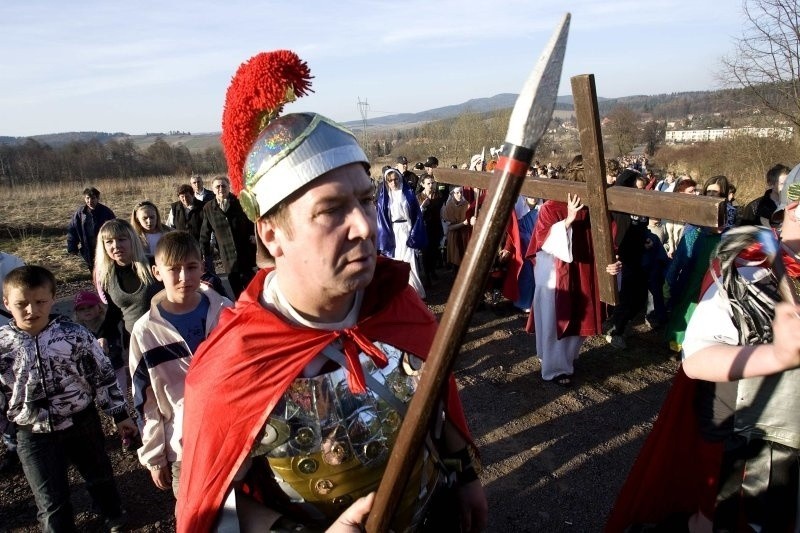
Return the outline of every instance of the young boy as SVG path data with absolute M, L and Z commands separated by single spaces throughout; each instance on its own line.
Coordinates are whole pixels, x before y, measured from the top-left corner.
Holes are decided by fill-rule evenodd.
M 165 288 L 152 298 L 150 310 L 137 321 L 132 331 L 129 366 L 133 381 L 134 406 L 143 419 L 142 446 L 138 451 L 140 462 L 149 469 L 154 483 L 160 490 L 166 490 L 171 484 L 173 492 L 177 496 L 181 457 L 182 422 L 185 379 L 193 353 L 215 325 L 222 309 L 232 306 L 232 302 L 219 294 L 202 282 L 203 264 L 199 244 L 187 231 L 173 231 L 164 235 L 156 246 L 153 270 L 155 278 L 164 283 Z
M 70 498 L 68 463 L 73 463 L 86 481 L 87 490 L 112 531 L 118 531 L 125 520 L 109 459 L 105 451 L 103 433 L 94 401 L 114 420 L 121 435 L 136 433 L 136 427 L 129 417 L 111 364 L 93 335 L 86 328 L 61 317 L 49 319 L 55 296 L 55 278 L 51 272 L 41 266 L 24 266 L 12 270 L 3 282 L 3 300 L 13 317 L 11 324 L 0 327 L 0 430 L 10 421 L 17 425 L 18 455 L 38 508 L 38 517 L 43 531 L 74 531 L 75 527 Z

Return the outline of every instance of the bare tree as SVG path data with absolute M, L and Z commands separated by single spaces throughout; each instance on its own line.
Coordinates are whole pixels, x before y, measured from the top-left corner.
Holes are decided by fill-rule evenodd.
M 722 59 L 722 69 L 720 76 L 723 82 L 730 87 L 742 87 L 762 106 L 784 117 L 800 128 L 800 8 L 797 0 L 745 0 L 743 6 L 745 25 L 742 36 L 735 41 L 735 51 L 729 56 Z
M 605 131 L 608 135 L 613 148 L 614 156 L 620 156 L 625 155 L 632 151 L 636 144 L 639 134 L 639 116 L 630 108 L 624 105 L 618 105 L 611 110 L 607 117 L 609 121 Z
M 652 120 L 645 124 L 642 134 L 642 141 L 645 145 L 645 153 L 649 156 L 653 156 L 655 153 L 659 145 L 663 143 L 665 139 L 666 124 L 662 121 Z

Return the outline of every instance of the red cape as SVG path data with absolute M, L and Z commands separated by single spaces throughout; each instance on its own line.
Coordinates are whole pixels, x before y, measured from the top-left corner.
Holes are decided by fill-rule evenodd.
M 506 230 L 506 243 L 504 249 L 511 253 L 507 265 L 507 273 L 505 278 L 502 292 L 505 297 L 513 302 L 519 299 L 519 288 L 518 279 L 525 259 L 524 256 L 525 251 L 521 249 L 521 240 L 519 232 L 519 224 L 514 212 L 512 211 Z
M 208 531 L 212 528 L 226 492 L 271 412 L 289 385 L 322 349 L 338 337 L 343 340 L 346 353 L 361 349 L 368 353 L 368 340 L 384 342 L 425 359 L 437 329 L 435 318 L 408 284 L 409 264 L 379 257 L 374 278 L 366 290 L 357 326 L 345 331 L 316 330 L 292 325 L 263 308 L 258 301 L 268 270 L 261 270 L 238 300 L 235 308 L 223 311 L 218 325 L 194 356 L 186 382 L 181 483 L 176 510 L 178 532 Z M 471 441 L 454 380 L 451 375 L 447 393 L 448 418 L 467 440 Z M 351 372 L 350 388 L 359 386 L 356 372 Z M 375 360 L 380 358 L 380 352 L 371 355 Z
M 556 316 L 557 338 L 561 339 L 566 336 L 590 336 L 602 333 L 602 311 L 591 236 L 590 222 L 587 209 L 581 209 L 572 225 L 572 248 L 573 262 L 567 263 L 555 258 L 556 272 Z M 567 203 L 549 200 L 541 206 L 535 228 L 525 257 L 535 262 L 535 255 L 542 247 L 553 225 L 567 217 Z M 526 328 L 527 332 L 534 332 L 534 310 L 532 307 Z
M 717 493 L 717 487 L 724 443 L 706 441 L 698 431 L 699 424 L 694 404 L 698 382 L 687 377 L 681 366 L 652 430 L 644 444 L 619 495 L 606 525 L 606 532 L 621 532 L 633 524 L 658 523 L 674 513 L 692 513 L 701 508 L 711 517 Z M 769 263 L 760 244 L 753 244 L 738 254 L 737 261 L 740 265 L 765 266 Z M 788 274 L 794 278 L 800 277 L 800 263 L 781 248 L 782 257 Z M 719 275 L 719 261 L 715 257 L 704 279 L 697 299 L 702 297 L 714 281 L 711 271 Z
M 718 477 L 722 459 L 723 443 L 706 441 L 699 432 L 699 425 L 694 404 L 698 382 L 689 378 L 680 367 L 655 423 L 640 452 L 619 494 L 605 527 L 605 532 L 624 532 L 630 525 L 659 523 L 674 513 L 690 514 L 703 507 L 708 513 L 716 498 Z

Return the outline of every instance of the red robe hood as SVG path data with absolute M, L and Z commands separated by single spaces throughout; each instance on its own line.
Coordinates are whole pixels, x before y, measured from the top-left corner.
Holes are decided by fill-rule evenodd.
M 345 354 L 351 361 L 361 348 L 380 364 L 380 351 L 368 345 L 368 340 L 384 342 L 425 359 L 438 326 L 433 315 L 408 284 L 409 264 L 379 257 L 374 278 L 366 289 L 358 322 L 353 328 L 341 331 L 317 330 L 293 325 L 263 308 L 258 301 L 268 270 L 260 270 L 233 308 L 223 311 L 218 325 L 194 357 L 186 380 L 181 483 L 176 510 L 178 532 L 206 531 L 211 529 L 234 476 L 250 451 L 261 428 L 289 385 L 321 350 L 337 338 L 343 341 Z M 455 383 L 452 375 L 446 392 L 449 421 L 471 442 Z M 359 386 L 357 372 L 350 372 L 350 388 Z
M 553 259 L 557 271 L 555 293 L 556 331 L 558 340 L 568 336 L 590 336 L 602 333 L 603 312 L 599 294 L 599 282 L 596 272 L 588 209 L 581 209 L 572 225 L 572 263 L 566 263 L 557 258 Z M 567 218 L 567 203 L 548 200 L 540 208 L 537 222 L 525 258 L 535 263 L 536 253 L 541 249 L 549 234 L 551 226 Z M 525 331 L 534 333 L 534 315 L 536 311 L 532 305 Z

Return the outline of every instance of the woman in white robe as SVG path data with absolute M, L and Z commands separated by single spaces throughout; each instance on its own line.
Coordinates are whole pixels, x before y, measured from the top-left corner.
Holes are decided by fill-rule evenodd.
M 533 303 L 535 314 L 536 348 L 541 361 L 542 378 L 547 381 L 555 380 L 559 385 L 569 385 L 574 371 L 574 365 L 585 337 L 579 336 L 568 336 L 557 339 L 556 308 L 556 258 L 567 263 L 572 263 L 572 231 L 570 227 L 579 209 L 583 207 L 578 197 L 570 197 L 567 218 L 552 225 L 547 238 L 536 255 L 534 270 L 535 289 Z
M 384 178 L 378 201 L 379 219 L 379 252 L 383 255 L 408 263 L 410 267 L 409 283 L 415 290 L 421 298 L 425 298 L 426 294 L 421 281 L 416 253 L 416 249 L 408 245 L 413 231 L 420 232 L 413 227 L 419 218 L 421 223 L 421 211 L 413 192 L 410 195 L 404 191 L 404 182 L 402 174 L 393 167 L 384 171 Z M 424 226 L 420 225 L 422 232 L 424 234 Z M 417 245 L 424 248 L 424 242 Z M 389 230 L 394 235 L 388 236 Z

